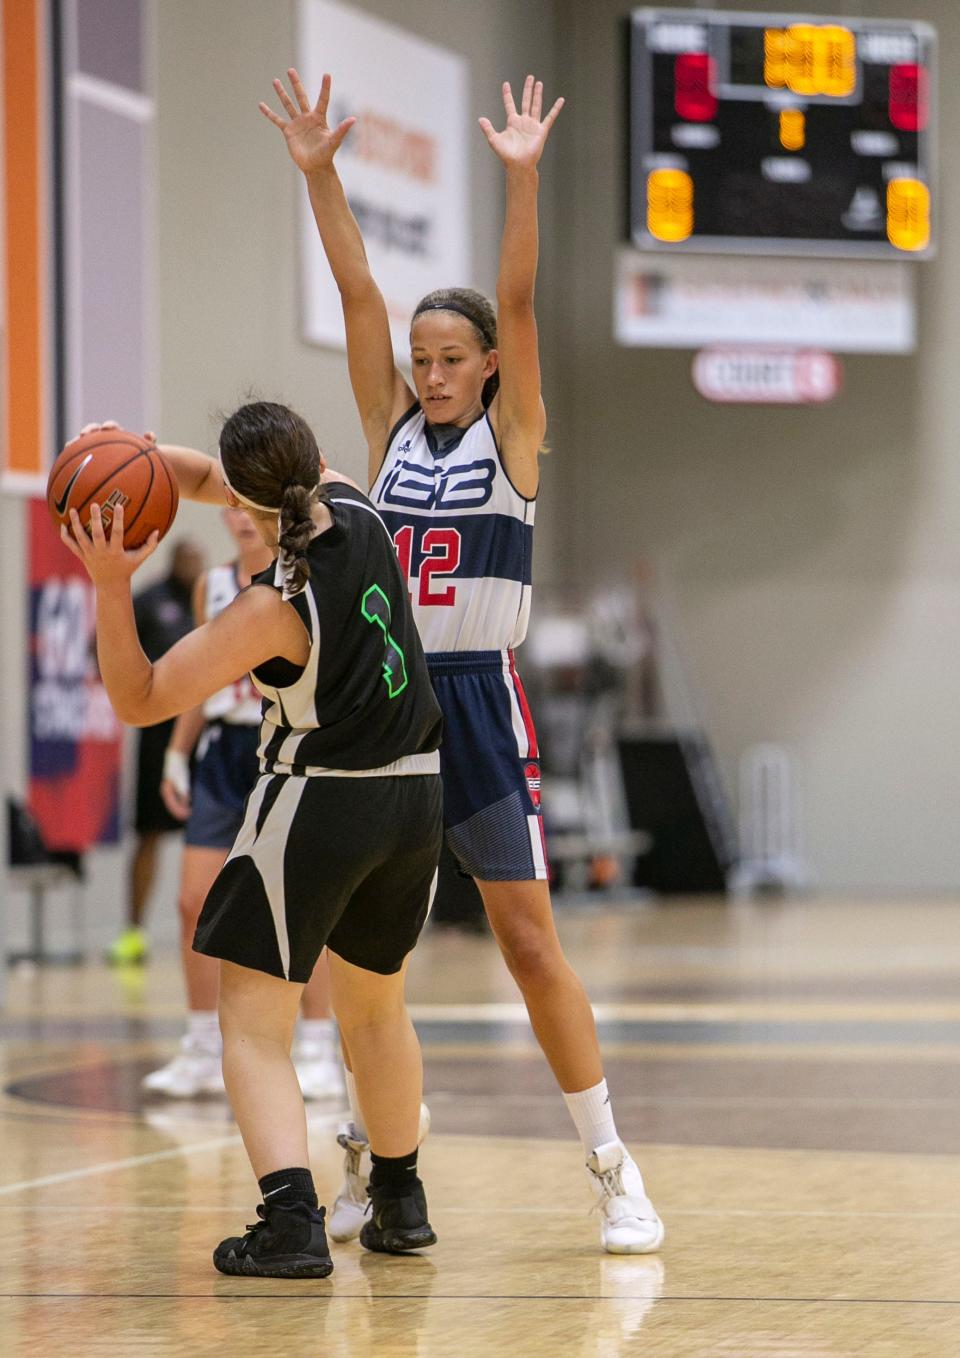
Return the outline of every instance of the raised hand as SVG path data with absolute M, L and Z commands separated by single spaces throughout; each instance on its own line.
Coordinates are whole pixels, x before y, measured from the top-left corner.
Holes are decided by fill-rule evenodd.
M 320 92 L 316 105 L 312 107 L 296 70 L 290 67 L 287 73 L 296 101 L 296 105 L 279 78 L 273 81 L 273 86 L 287 115 L 286 121 L 263 102 L 259 102 L 259 109 L 284 135 L 289 153 L 297 166 L 305 175 L 329 167 L 337 150 L 356 120 L 352 117 L 345 119 L 335 129 L 328 126 L 327 115 L 332 80 L 328 73 L 323 76 Z
M 540 158 L 549 132 L 565 101 L 562 97 L 557 99 L 545 118 L 541 118 L 543 99 L 543 83 L 529 74 L 524 81 L 520 112 L 517 111 L 509 81 L 504 83 L 502 89 L 507 122 L 503 132 L 497 132 L 487 117 L 481 117 L 478 122 L 492 149 L 506 166 L 529 167 L 535 166 Z

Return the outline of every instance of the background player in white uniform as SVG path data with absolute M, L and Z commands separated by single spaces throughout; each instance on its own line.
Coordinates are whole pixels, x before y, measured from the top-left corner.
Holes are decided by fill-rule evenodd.
M 461 866 L 476 878 L 491 927 L 525 999 L 532 1026 L 557 1078 L 581 1138 L 590 1178 L 602 1210 L 602 1243 L 611 1252 L 640 1253 L 658 1249 L 664 1234 L 637 1167 L 616 1132 L 589 1000 L 563 954 L 552 917 L 539 810 L 539 769 L 535 736 L 511 653 L 526 631 L 534 501 L 539 483 L 538 455 L 545 433 L 534 300 L 538 247 L 538 163 L 562 99 L 542 117 L 543 85 L 527 76 L 518 112 L 508 83 L 502 87 L 507 127 L 499 133 L 485 117 L 479 125 L 506 172 L 506 212 L 497 285 L 498 316 L 481 296 L 467 289 L 444 289 L 421 300 L 411 321 L 411 355 L 415 393 L 395 366 L 386 307 L 369 268 L 363 242 L 334 166 L 334 155 L 356 119 L 327 126 L 331 79 L 325 75 L 315 108 L 291 68 L 292 99 L 279 79 L 273 83 L 287 119 L 261 104 L 261 111 L 282 131 L 291 157 L 305 176 L 316 223 L 342 299 L 351 382 L 368 446 L 371 495 L 389 525 L 408 583 L 445 725 L 441 759 L 446 837 Z M 348 1147 L 348 1189 L 361 1187 L 354 1145 Z M 346 1213 L 349 1191 L 337 1203 Z
M 203 903 L 241 827 L 245 802 L 257 779 L 261 700 L 248 675 L 244 676 L 177 718 L 166 753 L 161 793 L 169 813 L 187 825 L 180 874 L 179 910 L 182 964 L 188 1007 L 186 1031 L 174 1059 L 145 1077 L 142 1086 L 148 1093 L 176 1099 L 224 1093 L 221 1038 L 217 1011 L 218 962 L 195 951 L 192 944 Z M 293 1056 L 304 1098 L 342 1098 L 344 1091 L 334 1022 L 331 1016 L 327 962 L 322 954 L 304 991 Z M 201 626 L 222 611 L 273 559 L 246 510 L 224 507 L 221 517 L 237 548 L 237 560 L 205 570 L 194 588 L 193 609 L 195 625 Z M 191 789 L 190 758 L 196 745 L 199 751 Z
M 308 1160 L 306 1114 L 289 1051 L 303 987 L 327 942 L 336 1015 L 350 1052 L 372 1144 L 371 1210 L 360 1243 L 382 1253 L 417 1249 L 435 1242 L 417 1169 L 417 1134 L 422 1082 L 421 1050 L 403 1000 L 405 962 L 427 915 L 442 835 L 438 755 L 441 721 L 391 540 L 369 501 L 356 487 L 327 476 L 312 431 L 286 407 L 259 402 L 237 410 L 220 431 L 221 464 L 191 450 L 164 446 L 186 498 L 250 507 L 263 541 L 277 553 L 277 565 L 152 666 L 136 640 L 130 590 L 131 574 L 156 547 L 156 534 L 137 552 L 124 552 L 122 512 L 105 539 L 98 505 L 92 505 L 89 540 L 75 514 L 63 540 L 86 565 L 97 589 L 97 649 L 104 684 L 121 720 L 144 725 L 190 709 L 249 670 L 266 700 L 261 731 L 261 773 L 236 843 L 204 906 L 194 946 L 220 959 L 220 1009 L 226 1088 L 263 1196 L 255 1226 L 217 1246 L 213 1262 L 220 1271 L 241 1276 L 322 1277 L 333 1269 Z

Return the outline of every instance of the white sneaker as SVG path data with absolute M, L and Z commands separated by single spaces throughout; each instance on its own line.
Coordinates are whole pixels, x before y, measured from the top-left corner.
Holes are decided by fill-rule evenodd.
M 170 1098 L 193 1098 L 199 1095 L 223 1095 L 225 1091 L 222 1073 L 220 1052 L 200 1047 L 187 1036 L 182 1039 L 178 1053 L 168 1064 L 148 1074 L 142 1081 L 142 1088 L 149 1093 L 158 1093 Z
M 344 1165 L 344 1180 L 326 1220 L 327 1235 L 333 1240 L 342 1243 L 358 1237 L 371 1205 L 367 1190 L 371 1169 L 370 1148 L 368 1142 L 358 1138 L 353 1121 L 342 1124 L 337 1140 L 345 1152 Z M 427 1106 L 421 1102 L 418 1135 L 418 1147 L 427 1136 L 430 1125 L 430 1114 Z
M 622 1143 L 617 1141 L 595 1148 L 587 1163 L 587 1169 L 602 1217 L 601 1238 L 604 1249 L 611 1254 L 643 1254 L 657 1251 L 664 1240 L 664 1227 L 646 1194 L 640 1170 Z
M 302 1040 L 294 1046 L 293 1059 L 304 1100 L 322 1100 L 337 1099 L 345 1102 L 346 1094 L 341 1062 L 338 1056 L 334 1058 L 328 1045 Z

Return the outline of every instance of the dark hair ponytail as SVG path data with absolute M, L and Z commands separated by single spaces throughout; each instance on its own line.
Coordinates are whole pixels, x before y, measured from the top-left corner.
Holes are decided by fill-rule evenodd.
M 310 508 L 315 498 L 304 486 L 297 484 L 288 484 L 284 487 L 280 509 L 278 543 L 281 551 L 291 564 L 285 576 L 284 591 L 288 594 L 299 593 L 305 586 L 310 577 L 310 569 L 306 554 L 307 548 L 314 532 L 314 524 Z
M 435 310 L 448 310 L 461 315 L 471 323 L 485 353 L 497 347 L 497 322 L 495 310 L 489 299 L 477 290 L 464 288 L 445 288 L 433 291 L 420 300 L 414 311 L 411 322 L 424 312 Z M 481 395 L 482 404 L 485 409 L 490 405 L 500 386 L 499 368 L 485 380 Z
M 278 512 L 278 545 L 288 563 L 283 590 L 288 595 L 302 591 L 311 574 L 306 554 L 314 529 L 311 506 L 327 495 L 320 481 L 320 452 L 312 431 L 301 417 L 284 405 L 271 402 L 252 402 L 240 407 L 224 422 L 219 441 L 221 463 L 232 490 L 264 512 Z

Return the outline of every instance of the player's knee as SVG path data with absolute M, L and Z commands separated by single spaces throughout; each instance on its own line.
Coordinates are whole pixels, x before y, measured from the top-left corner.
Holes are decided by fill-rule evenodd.
M 179 916 L 182 930 L 191 936 L 195 930 L 201 911 L 204 897 L 194 893 L 185 892 L 180 895 L 178 902 Z
M 357 1000 L 337 1006 L 336 1016 L 338 1025 L 348 1045 L 375 1039 L 379 1030 L 392 1027 L 404 1017 L 404 1002 L 402 996 L 380 996 Z
M 501 944 L 509 970 L 521 987 L 547 981 L 557 968 L 558 960 L 553 942 L 538 929 L 514 930 Z

